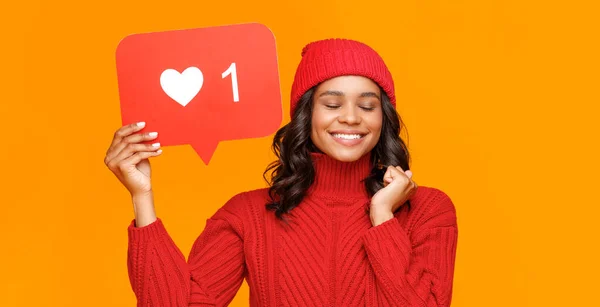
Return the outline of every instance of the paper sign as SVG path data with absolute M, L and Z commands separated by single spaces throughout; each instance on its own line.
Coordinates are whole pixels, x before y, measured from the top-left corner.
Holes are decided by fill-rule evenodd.
M 141 132 L 158 132 L 158 137 L 149 143 L 160 142 L 162 146 L 190 144 L 207 165 L 220 141 L 262 137 L 272 134 L 279 128 L 282 118 L 281 93 L 280 89 L 275 40 L 271 31 L 264 25 L 253 23 L 216 27 L 136 34 L 125 37 L 117 47 L 116 55 L 117 73 L 121 110 L 122 125 L 145 120 L 146 126 Z

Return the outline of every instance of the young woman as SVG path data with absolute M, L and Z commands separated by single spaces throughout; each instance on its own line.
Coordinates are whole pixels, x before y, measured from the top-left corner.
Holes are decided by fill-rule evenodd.
M 270 174 L 269 187 L 241 193 L 234 196 L 206 221 L 206 227 L 194 243 L 187 261 L 170 237 L 154 210 L 148 158 L 160 155 L 160 148 L 138 143 L 156 135 L 136 133 L 144 126 L 134 124 L 122 127 L 116 133 L 104 161 L 132 195 L 135 217 L 129 226 L 128 269 L 131 284 L 140 306 L 225 306 L 229 304 L 245 278 L 250 286 L 250 306 L 450 306 L 458 230 L 454 205 L 445 193 L 433 187 L 417 186 L 411 178 L 408 149 L 399 136 L 402 124 L 395 109 L 396 102 L 392 77 L 380 56 L 370 47 L 357 41 L 342 39 L 327 39 L 308 44 L 303 50 L 292 88 L 291 101 L 291 122 L 274 134 L 273 149 L 278 159 L 266 169 L 265 178 Z

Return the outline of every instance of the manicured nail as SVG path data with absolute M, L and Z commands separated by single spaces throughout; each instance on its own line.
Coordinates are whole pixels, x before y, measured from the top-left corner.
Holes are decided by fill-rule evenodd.
M 151 145 L 154 147 L 160 147 L 160 143 L 155 143 Z
M 163 153 L 162 152 L 162 151 L 160 148 L 158 151 L 157 149 L 157 154 Z
M 150 132 L 149 135 L 151 137 L 156 137 L 158 133 L 156 132 Z
M 145 122 L 138 122 L 137 125 L 139 127 L 144 127 L 145 126 Z

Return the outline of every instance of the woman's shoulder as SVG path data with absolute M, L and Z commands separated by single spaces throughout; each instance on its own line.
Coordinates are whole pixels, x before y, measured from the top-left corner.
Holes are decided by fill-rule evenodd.
M 241 206 L 246 207 L 260 203 L 264 204 L 268 200 L 269 196 L 268 188 L 260 188 L 256 189 L 248 190 L 237 193 L 234 195 L 227 201 L 226 205 L 233 206 Z
M 438 188 L 427 186 L 419 186 L 415 194 L 410 198 L 411 206 L 411 215 L 423 223 L 429 223 L 436 219 L 436 223 L 446 224 L 451 226 L 456 224 L 456 209 L 452 200 L 448 194 Z
M 210 219 L 217 220 L 222 220 L 228 223 L 240 236 L 244 237 L 250 232 L 255 231 L 256 227 L 260 227 L 260 223 L 258 223 L 256 217 L 261 215 L 260 214 L 261 207 L 263 211 L 268 197 L 268 188 L 264 188 L 240 192 L 229 198 L 213 215 Z
M 269 199 L 268 188 L 260 188 L 258 189 L 248 190 L 240 192 L 230 197 L 221 208 L 220 207 L 215 215 L 218 217 L 222 215 L 233 216 L 243 219 L 256 210 L 264 206 Z
M 413 202 L 426 205 L 433 205 L 449 207 L 454 208 L 453 202 L 448 194 L 441 190 L 441 189 L 429 186 L 419 186 L 416 192 L 410 200 Z

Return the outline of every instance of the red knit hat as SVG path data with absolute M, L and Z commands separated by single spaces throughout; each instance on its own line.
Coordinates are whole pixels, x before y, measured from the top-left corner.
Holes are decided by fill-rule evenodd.
M 302 58 L 296 72 L 291 92 L 290 115 L 292 118 L 296 107 L 299 100 L 304 93 L 314 86 L 322 82 L 332 78 L 344 75 L 355 75 L 367 77 L 377 83 L 386 93 L 394 107 L 396 101 L 392 76 L 384 62 L 377 52 L 367 45 L 357 41 L 346 39 L 335 38 L 316 41 L 308 44 L 304 47 L 301 54 Z

